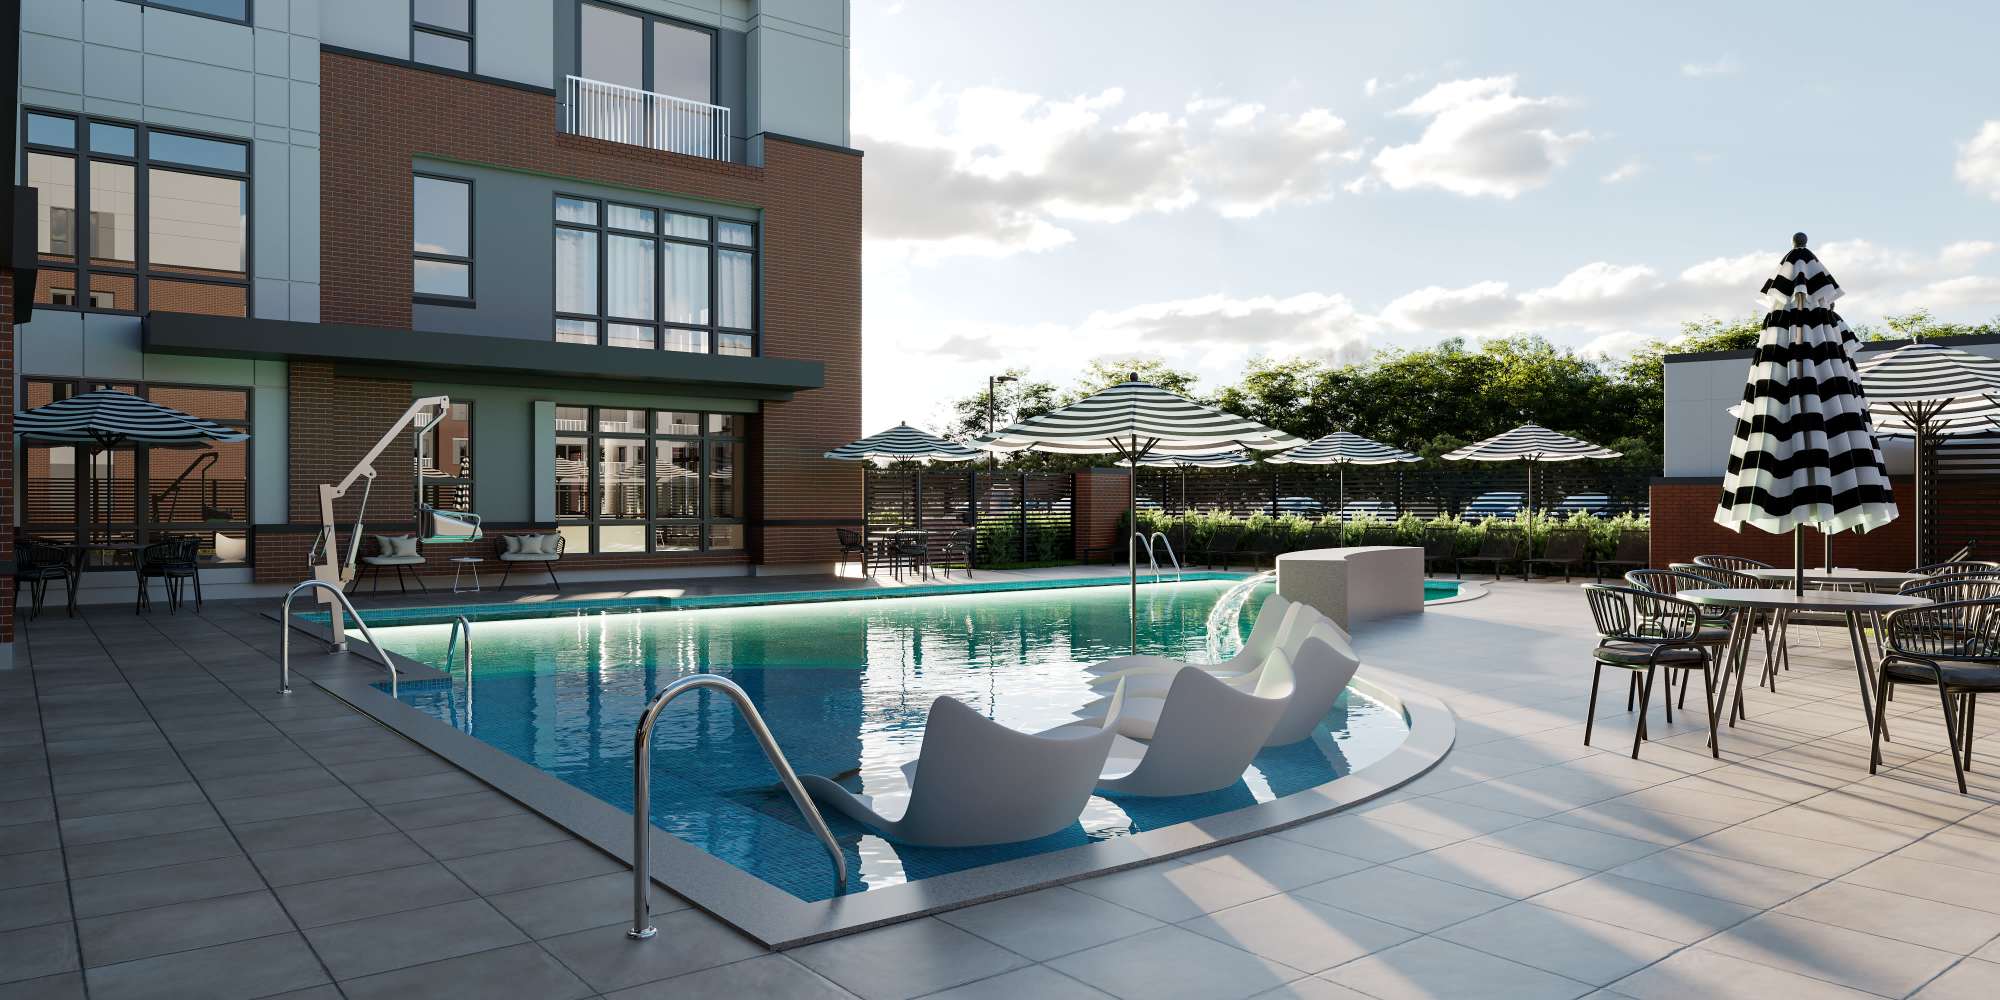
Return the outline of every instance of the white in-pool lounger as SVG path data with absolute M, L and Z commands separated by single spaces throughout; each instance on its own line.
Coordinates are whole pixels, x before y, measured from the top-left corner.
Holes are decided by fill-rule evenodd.
M 1101 726 L 1067 726 L 1047 734 L 1023 733 L 998 724 L 954 698 L 940 696 L 931 706 L 918 759 L 902 766 L 906 787 L 885 794 L 858 796 L 825 777 L 806 775 L 800 779 L 814 800 L 897 842 L 919 846 L 964 847 L 1017 842 L 1053 834 L 1078 821 L 1115 742 L 1121 690 Z M 889 819 L 880 808 L 901 798 L 906 804 L 898 819 Z
M 1261 664 L 1265 656 L 1274 648 L 1289 611 L 1297 604 L 1273 592 L 1260 606 L 1258 616 L 1240 650 L 1228 660 L 1204 667 L 1211 672 L 1224 675 L 1245 673 Z M 1165 669 L 1170 671 L 1182 665 L 1182 661 L 1154 654 L 1135 654 L 1115 657 L 1085 667 L 1085 672 L 1095 675 L 1092 683 L 1108 685 L 1121 676 Z
M 1254 691 L 1242 691 L 1200 670 L 1184 670 L 1176 674 L 1149 743 L 1143 744 L 1120 737 L 1096 789 L 1111 795 L 1168 796 L 1199 794 L 1235 785 L 1282 717 L 1295 688 L 1289 663 L 1282 652 L 1267 656 Z M 1074 727 L 1089 730 L 1090 723 L 1078 723 Z
M 1284 659 L 1292 672 L 1294 691 L 1283 715 L 1263 745 L 1276 747 L 1309 738 L 1315 726 L 1329 713 L 1360 666 L 1359 659 L 1331 621 L 1306 608 L 1303 615 L 1295 615 L 1290 637 L 1265 662 Z M 1126 683 L 1117 727 L 1122 736 L 1139 740 L 1153 739 L 1166 702 L 1162 697 L 1131 693 L 1145 682 L 1173 682 L 1181 672 L 1207 672 L 1198 666 L 1184 665 L 1176 672 L 1133 677 Z M 1253 690 L 1262 680 L 1263 666 L 1240 676 L 1216 678 L 1236 690 Z M 1095 713 L 1087 709 L 1086 722 L 1095 719 Z

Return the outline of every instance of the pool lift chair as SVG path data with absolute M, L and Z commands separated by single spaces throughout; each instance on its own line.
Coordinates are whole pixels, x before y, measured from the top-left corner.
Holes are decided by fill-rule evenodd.
M 450 412 L 450 397 L 441 395 L 416 399 L 340 482 L 318 486 L 321 527 L 307 558 L 316 579 L 345 590 L 356 577 L 369 497 L 377 474 L 374 464 L 407 427 L 415 431 L 416 453 L 412 471 L 415 509 L 421 544 L 450 544 L 479 541 L 483 536 L 479 514 L 442 509 L 431 506 L 424 500 L 421 470 L 426 468 L 426 437 Z M 345 496 L 358 481 L 364 487 L 343 556 L 333 504 Z M 333 617 L 334 635 L 340 634 L 340 607 L 323 590 L 317 597 Z

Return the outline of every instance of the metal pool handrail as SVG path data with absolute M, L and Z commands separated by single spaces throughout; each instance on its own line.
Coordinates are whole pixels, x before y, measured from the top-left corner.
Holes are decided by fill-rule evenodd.
M 828 851 L 836 869 L 837 887 L 843 891 L 847 881 L 847 870 L 843 854 L 822 817 L 810 799 L 761 716 L 744 691 L 736 683 L 714 674 L 695 674 L 674 681 L 656 695 L 637 722 L 634 745 L 634 842 L 632 860 L 634 880 L 634 919 L 627 937 L 644 940 L 656 936 L 657 930 L 650 920 L 649 840 L 651 827 L 649 812 L 651 731 L 659 714 L 674 698 L 698 688 L 712 688 L 726 694 L 749 724 L 760 745 L 799 810 Z
M 465 715 L 465 729 L 469 734 L 472 729 L 473 689 L 473 659 L 471 629 L 471 623 L 466 616 L 460 615 L 453 618 L 444 659 L 444 667 L 448 674 L 453 654 L 461 630 L 464 635 L 464 663 L 466 676 L 465 687 L 466 710 Z
M 355 622 L 365 639 L 389 672 L 392 698 L 397 695 L 399 670 L 373 636 L 366 623 L 341 588 L 326 581 L 315 579 L 301 582 L 290 590 L 284 599 L 280 617 L 281 631 L 281 684 L 278 693 L 289 694 L 289 653 L 291 642 L 292 624 L 290 609 L 293 599 L 303 591 L 316 588 L 330 592 Z M 346 649 L 345 635 L 334 628 L 334 618 L 330 615 L 329 622 L 331 652 L 340 652 Z

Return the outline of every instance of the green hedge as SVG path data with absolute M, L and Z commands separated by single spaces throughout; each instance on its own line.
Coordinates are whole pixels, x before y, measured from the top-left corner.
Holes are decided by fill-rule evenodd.
M 1147 532 L 1164 531 L 1177 548 L 1204 550 L 1218 531 L 1239 533 L 1239 550 L 1281 552 L 1361 544 L 1367 531 L 1387 525 L 1394 527 L 1396 544 L 1421 546 L 1429 529 L 1445 525 L 1457 531 L 1456 550 L 1461 556 L 1476 553 L 1489 525 L 1527 526 L 1535 554 L 1542 553 L 1550 530 L 1561 527 L 1581 528 L 1589 532 L 1588 559 L 1610 558 L 1622 530 L 1649 530 L 1649 519 L 1628 513 L 1607 519 L 1576 513 L 1563 517 L 1543 513 L 1527 518 L 1486 518 L 1475 522 L 1448 517 L 1425 519 L 1410 514 L 1393 521 L 1363 517 L 1346 523 L 1332 517 L 1313 519 L 1295 515 L 1275 517 L 1261 514 L 1244 519 L 1223 513 L 1194 512 L 1175 516 L 1142 508 L 1138 520 Z M 1121 515 L 1121 534 L 1127 520 Z
M 1068 519 L 1036 515 L 1027 521 L 1027 563 L 1073 561 L 1074 555 L 1071 526 Z M 1021 523 L 1016 517 L 980 521 L 977 527 L 980 552 L 989 556 L 991 565 L 998 566 L 1021 562 Z

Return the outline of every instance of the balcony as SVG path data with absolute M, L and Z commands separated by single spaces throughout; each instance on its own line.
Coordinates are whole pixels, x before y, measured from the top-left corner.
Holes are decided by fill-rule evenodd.
M 565 99 L 560 126 L 564 133 L 728 162 L 731 158 L 730 112 L 729 108 L 571 75 L 566 77 Z

